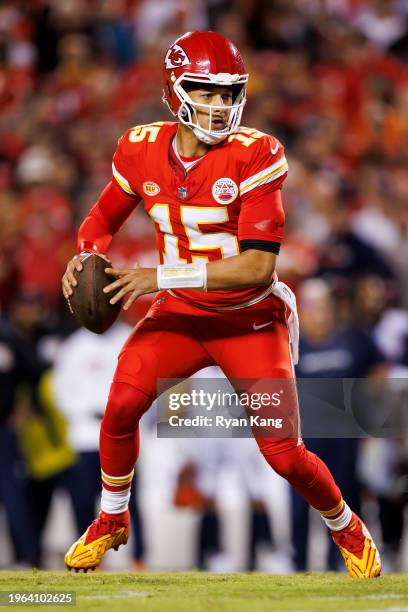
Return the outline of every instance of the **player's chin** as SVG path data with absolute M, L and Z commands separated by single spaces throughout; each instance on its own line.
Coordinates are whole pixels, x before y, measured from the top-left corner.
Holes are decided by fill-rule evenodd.
M 226 129 L 227 125 L 225 121 L 219 120 L 213 120 L 211 123 L 211 131 L 223 131 Z

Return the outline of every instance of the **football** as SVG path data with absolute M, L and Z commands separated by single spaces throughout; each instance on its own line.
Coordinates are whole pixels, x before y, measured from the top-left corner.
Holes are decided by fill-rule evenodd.
M 91 253 L 82 259 L 82 272 L 75 271 L 75 277 L 78 283 L 76 287 L 73 287 L 73 293 L 68 299 L 68 304 L 71 312 L 82 326 L 95 333 L 100 334 L 106 331 L 114 322 L 120 313 L 122 300 L 113 305 L 109 301 L 112 296 L 104 293 L 103 288 L 115 280 L 106 274 L 105 269 L 111 265 L 99 255 L 94 253 Z

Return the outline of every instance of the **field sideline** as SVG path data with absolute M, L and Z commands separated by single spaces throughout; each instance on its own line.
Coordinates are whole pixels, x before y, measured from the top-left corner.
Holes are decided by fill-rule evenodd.
M 125 610 L 140 610 L 150 612 L 185 612 L 190 611 L 234 612 L 247 611 L 336 612 L 373 611 L 408 612 L 408 576 L 403 574 L 389 574 L 378 579 L 367 581 L 355 581 L 343 574 L 313 573 L 280 576 L 256 573 L 251 574 L 163 573 L 140 574 L 118 573 L 73 574 L 66 572 L 35 571 L 0 571 L 0 591 L 76 591 L 77 603 L 75 607 L 58 606 L 59 609 L 71 609 L 108 611 Z M 34 608 L 46 609 L 45 605 Z

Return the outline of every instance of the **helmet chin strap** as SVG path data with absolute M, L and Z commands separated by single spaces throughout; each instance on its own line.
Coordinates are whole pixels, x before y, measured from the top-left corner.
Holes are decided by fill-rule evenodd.
M 198 124 L 198 120 L 196 110 L 189 105 L 188 102 L 183 102 L 178 113 L 178 117 L 183 124 L 190 128 L 198 139 L 206 144 L 214 145 L 225 139 L 229 134 L 229 130 L 221 130 L 218 132 L 204 129 Z M 195 115 L 196 121 L 193 121 L 193 114 Z M 208 120 L 211 121 L 211 116 Z
M 226 138 L 229 134 L 228 133 L 217 135 L 213 133 L 208 133 L 201 130 L 199 126 L 191 128 L 196 137 L 201 141 L 207 144 L 212 145 L 216 144 L 220 142 Z

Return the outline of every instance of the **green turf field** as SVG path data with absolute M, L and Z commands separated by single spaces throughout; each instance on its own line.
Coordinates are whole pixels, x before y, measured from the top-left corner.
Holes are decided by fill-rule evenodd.
M 353 580 L 345 575 L 312 573 L 299 575 L 235 574 L 228 575 L 199 573 L 164 573 L 148 574 L 112 573 L 73 574 L 65 572 L 28 571 L 0 572 L 0 591 L 76 591 L 77 602 L 76 609 L 105 611 L 128 610 L 145 610 L 149 612 L 226 611 L 282 611 L 351 612 L 365 610 L 375 611 L 408 612 L 408 576 L 401 574 L 390 574 L 374 580 L 364 581 Z M 61 609 L 74 609 L 70 606 L 57 606 Z M 43 610 L 45 606 L 34 606 Z

